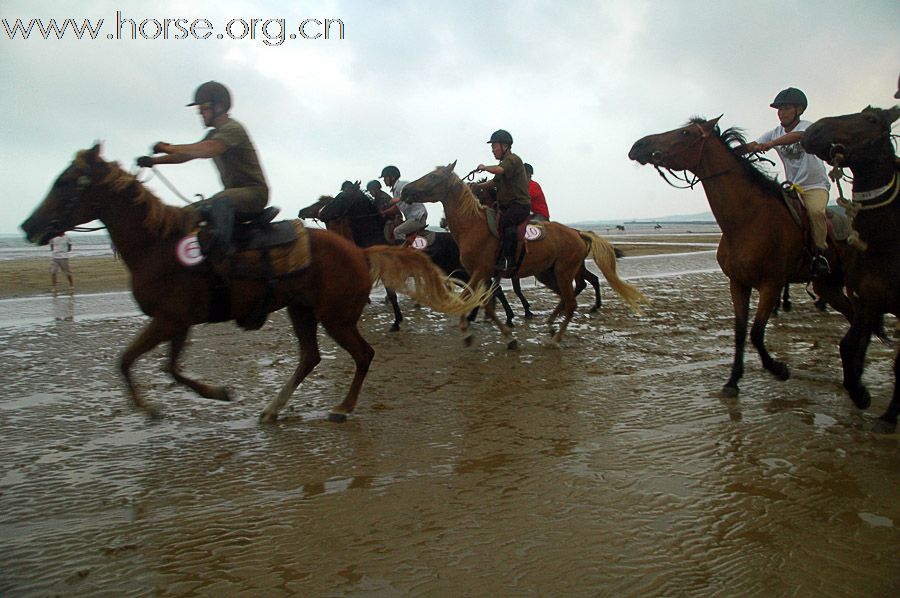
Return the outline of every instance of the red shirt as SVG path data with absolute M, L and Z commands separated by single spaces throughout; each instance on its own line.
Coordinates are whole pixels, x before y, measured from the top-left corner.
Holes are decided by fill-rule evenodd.
M 541 215 L 549 220 L 549 212 L 545 197 L 539 184 L 532 179 L 529 183 L 529 193 L 531 200 L 531 211 L 536 214 Z

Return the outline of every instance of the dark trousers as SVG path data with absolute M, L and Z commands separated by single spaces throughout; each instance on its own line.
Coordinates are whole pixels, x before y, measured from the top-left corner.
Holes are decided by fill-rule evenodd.
M 530 205 L 516 203 L 512 203 L 502 208 L 500 220 L 500 226 L 502 230 L 502 245 L 501 256 L 511 260 L 515 259 L 515 253 L 517 242 L 517 228 L 520 223 L 527 219 L 530 213 Z

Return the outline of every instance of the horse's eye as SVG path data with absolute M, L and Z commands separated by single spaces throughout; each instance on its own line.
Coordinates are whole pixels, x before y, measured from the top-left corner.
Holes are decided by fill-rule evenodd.
M 683 130 L 679 133 L 683 136 L 689 136 L 689 131 L 687 130 Z

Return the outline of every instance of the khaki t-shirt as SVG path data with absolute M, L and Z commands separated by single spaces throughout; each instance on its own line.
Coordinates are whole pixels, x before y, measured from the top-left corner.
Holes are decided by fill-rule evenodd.
M 224 153 L 213 158 L 220 175 L 224 189 L 259 186 L 268 187 L 261 168 L 255 148 L 246 131 L 240 123 L 230 118 L 222 127 L 215 128 L 208 133 L 204 140 L 215 140 L 225 144 L 227 148 Z
M 512 203 L 520 203 L 530 207 L 531 203 L 529 191 L 529 185 L 523 162 L 517 155 L 510 152 L 499 164 L 504 170 L 503 174 L 495 175 L 494 180 L 497 185 L 497 200 L 502 207 Z

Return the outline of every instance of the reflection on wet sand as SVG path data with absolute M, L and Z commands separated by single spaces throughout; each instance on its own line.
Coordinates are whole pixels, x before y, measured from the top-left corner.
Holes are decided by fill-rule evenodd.
M 866 374 L 875 398 L 871 413 L 856 412 L 841 389 L 837 342 L 846 326 L 838 314 L 819 314 L 805 298 L 772 324 L 766 339 L 794 371 L 791 380 L 779 383 L 749 358 L 740 399 L 715 398 L 730 366 L 732 316 L 725 278 L 716 272 L 640 279 L 639 286 L 655 303 L 637 318 L 604 286 L 604 308 L 597 314 L 578 313 L 561 348 L 549 346 L 541 319 L 516 324 L 521 350 L 507 352 L 495 331 L 480 322 L 475 347 L 461 347 L 453 320 L 404 303 L 407 320 L 402 333 L 387 333 L 390 316 L 377 301 L 366 310 L 362 332 L 378 351 L 356 413 L 342 426 L 324 420 L 353 364 L 330 340 L 322 340 L 323 363 L 297 393 L 279 424 L 262 427 L 255 418 L 295 365 L 296 348 L 283 313 L 258 332 L 238 333 L 231 324 L 199 328 L 185 358 L 185 369 L 206 380 L 219 380 L 233 389 L 234 404 L 203 401 L 167 381 L 158 370 L 166 354 L 160 349 L 137 367 L 137 379 L 164 409 L 165 419 L 153 423 L 129 408 L 114 366 L 119 352 L 144 321 L 130 316 L 38 327 L 0 340 L 0 374 L 5 382 L 0 407 L 0 594 L 397 595 L 896 595 L 900 587 L 900 439 L 868 431 L 891 393 L 890 347 L 875 344 Z M 527 288 L 539 318 L 548 316 L 554 302 L 548 292 Z

